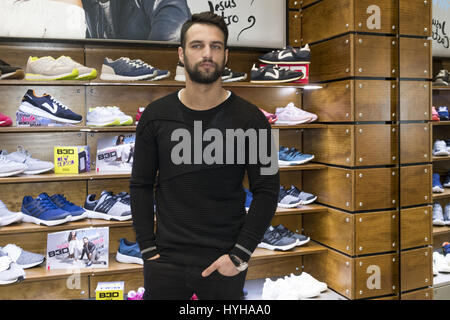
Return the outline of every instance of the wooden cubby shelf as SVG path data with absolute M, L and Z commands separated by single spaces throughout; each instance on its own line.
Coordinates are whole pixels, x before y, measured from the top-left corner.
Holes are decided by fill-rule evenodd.
M 450 91 L 450 86 L 441 86 L 433 85 L 432 88 L 433 90 L 438 91 Z
M 449 234 L 450 232 L 450 226 L 433 226 L 432 232 L 433 236 L 436 236 L 444 234 Z
M 262 248 L 256 248 L 251 258 L 250 262 L 259 260 L 276 259 L 286 257 L 307 255 L 311 254 L 322 253 L 326 253 L 328 249 L 325 247 L 311 240 L 311 241 L 304 245 L 299 247 L 296 247 L 290 250 L 284 251 L 274 251 Z
M 0 178 L 0 184 L 13 183 L 41 182 L 66 181 L 72 181 L 104 179 L 121 179 L 130 177 L 130 173 L 97 173 L 94 171 L 88 173 L 72 174 L 54 174 L 54 173 L 34 175 L 22 175 L 14 177 L 10 177 Z
M 450 125 L 450 121 L 433 121 L 431 122 L 433 126 L 443 126 Z
M 433 156 L 432 160 L 433 162 L 440 161 L 448 161 L 450 160 L 450 156 Z
M 435 199 L 436 200 L 446 198 L 450 198 L 450 189 L 448 188 L 446 188 L 444 192 L 445 193 L 433 193 L 432 197 L 434 202 Z

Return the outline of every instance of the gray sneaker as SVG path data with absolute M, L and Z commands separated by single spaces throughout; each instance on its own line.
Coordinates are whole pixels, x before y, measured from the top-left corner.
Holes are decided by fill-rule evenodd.
M 444 226 L 445 224 L 445 223 L 442 206 L 437 202 L 435 202 L 433 206 L 433 225 L 440 226 Z
M 274 227 L 283 237 L 291 238 L 296 240 L 296 246 L 300 246 L 305 244 L 309 242 L 310 240 L 310 238 L 306 236 L 296 233 L 288 229 L 282 225 L 281 224 Z
M 292 185 L 291 188 L 286 192 L 290 195 L 296 197 L 300 200 L 300 204 L 305 205 L 313 203 L 317 198 L 318 197 L 314 195 L 303 191 L 300 191 L 299 189 Z
M 280 189 L 278 199 L 278 206 L 282 208 L 292 208 L 296 207 L 301 204 L 301 200 L 297 197 L 288 194 L 286 189 L 282 186 L 280 186 Z
M 13 262 L 23 269 L 26 269 L 34 267 L 44 262 L 45 258 L 43 255 L 37 254 L 31 252 L 25 251 L 21 248 L 13 244 L 9 244 L 4 247 L 0 249 L 10 257 Z
M 443 220 L 445 224 L 446 225 L 450 225 L 450 203 L 448 203 L 445 207 L 443 216 Z
M 0 200 L 0 226 L 4 226 L 17 222 L 21 221 L 22 219 L 23 214 L 20 212 L 13 212 L 9 211 L 4 203 Z
M 19 163 L 9 160 L 4 156 L 3 156 L 1 150 L 0 153 L 0 177 L 7 177 L 16 175 L 24 172 L 27 168 L 26 164 L 20 163 Z
M 12 261 L 12 259 L 4 252 L 0 248 L 0 285 L 5 285 L 15 283 L 21 281 L 25 278 L 25 272 L 22 268 Z
M 18 145 L 17 151 L 10 154 L 8 154 L 6 150 L 2 150 L 2 152 L 0 155 L 5 157 L 9 160 L 22 164 L 25 164 L 28 168 L 22 173 L 27 174 L 38 174 L 46 172 L 51 170 L 54 168 L 54 164 L 52 162 L 44 161 L 32 158 L 30 153 L 22 147 Z
M 259 248 L 263 248 L 271 250 L 278 250 L 285 251 L 291 249 L 297 245 L 297 240 L 294 238 L 283 237 L 274 227 L 270 226 L 269 227 L 264 234 L 263 238 L 258 245 Z

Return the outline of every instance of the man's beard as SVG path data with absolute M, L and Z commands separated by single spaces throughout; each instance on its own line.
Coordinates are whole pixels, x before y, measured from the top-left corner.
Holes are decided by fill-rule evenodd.
M 203 84 L 210 84 L 215 82 L 218 78 L 222 76 L 225 66 L 225 56 L 221 65 L 220 65 L 215 62 L 211 60 L 203 60 L 195 65 L 191 69 L 189 61 L 185 55 L 184 61 L 185 59 L 185 69 L 189 76 L 192 81 Z M 200 71 L 199 67 L 201 63 L 205 62 L 209 62 L 214 64 L 214 71 L 208 72 Z

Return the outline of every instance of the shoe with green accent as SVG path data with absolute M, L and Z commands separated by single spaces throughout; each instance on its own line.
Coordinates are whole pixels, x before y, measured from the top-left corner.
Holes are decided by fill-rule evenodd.
M 60 56 L 60 57 L 56 59 L 56 61 L 59 65 L 64 66 L 71 67 L 77 69 L 79 74 L 78 75 L 75 79 L 76 80 L 89 80 L 97 78 L 97 71 L 96 69 L 87 67 L 75 61 L 70 57 L 66 56 Z
M 29 57 L 26 68 L 25 80 L 39 81 L 60 80 L 72 80 L 76 79 L 79 75 L 78 69 L 77 69 L 72 66 L 59 63 L 59 62 L 52 57 L 51 56 L 41 57 L 42 58 L 34 57 Z

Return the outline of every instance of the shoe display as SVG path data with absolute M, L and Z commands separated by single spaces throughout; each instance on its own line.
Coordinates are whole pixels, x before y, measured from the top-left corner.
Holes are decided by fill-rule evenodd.
M 443 186 L 446 188 L 450 188 L 450 169 L 447 173 L 446 177 L 445 175 Z
M 279 161 L 278 162 L 280 167 L 283 166 L 287 166 L 298 165 L 303 164 L 310 161 L 314 159 L 314 155 L 307 154 L 303 154 L 293 147 L 291 148 L 280 146 L 280 148 L 278 154 Z
M 59 62 L 51 56 L 47 56 L 39 58 L 30 56 L 27 62 L 26 69 L 25 79 L 28 80 L 40 81 L 57 80 L 72 80 L 76 79 L 79 75 L 78 69 L 71 64 L 67 64 Z
M 5 285 L 14 283 L 25 280 L 25 271 L 14 262 L 12 260 L 7 253 L 0 249 L 0 285 Z
M 154 67 L 139 59 L 138 59 L 131 60 L 138 64 L 151 70 L 151 69 L 155 69 L 157 72 L 156 76 L 150 79 L 149 80 L 153 81 L 165 79 L 169 77 L 170 75 L 170 71 L 166 70 L 161 70 Z
M 433 173 L 432 184 L 432 192 L 435 193 L 443 193 L 445 190 L 441 183 L 440 178 L 440 177 L 439 173 Z
M 16 222 L 18 222 L 22 221 L 23 214 L 20 212 L 13 212 L 9 211 L 4 203 L 0 200 L 0 226 L 4 226 L 12 224 Z
M 270 124 L 274 124 L 278 119 L 278 116 L 274 114 L 272 114 L 268 112 L 267 112 L 261 108 L 258 109 L 263 113 Z
M 25 74 L 24 70 L 22 68 L 9 65 L 9 64 L 2 60 L 0 60 L 0 78 L 1 80 L 12 79 L 23 79 Z
M 176 70 L 175 81 L 185 82 L 186 81 L 185 72 L 184 64 L 180 61 L 178 61 L 177 64 Z
M 89 80 L 96 79 L 97 77 L 97 70 L 94 68 L 90 68 L 83 65 L 73 60 L 71 57 L 67 56 L 61 56 L 55 60 L 56 64 L 61 66 L 64 67 L 75 69 L 78 71 L 78 75 L 73 79 L 78 80 Z
M 249 82 L 256 83 L 281 83 L 290 82 L 301 79 L 305 75 L 300 71 L 292 71 L 284 69 L 280 69 L 278 66 L 272 65 L 267 65 L 263 67 L 257 68 L 254 64 L 251 70 L 251 81 Z
M 102 72 L 100 78 L 102 80 L 134 81 L 139 80 L 150 80 L 158 75 L 157 69 L 149 66 L 143 65 L 126 57 L 122 57 L 116 60 L 113 60 L 107 57 L 104 60 L 102 67 Z
M 12 119 L 9 117 L 1 113 L 0 114 L 0 127 L 7 127 L 12 125 Z
M 432 106 L 432 121 L 440 121 L 439 113 L 437 111 L 435 107 L 436 106 Z
M 450 273 L 450 266 L 443 255 L 437 252 L 433 252 L 433 263 L 436 267 L 437 271 L 441 273 Z
M 140 251 L 139 245 L 136 243 L 131 242 L 123 238 L 121 238 L 118 250 L 116 254 L 116 259 L 118 262 L 125 263 L 133 263 L 143 265 L 143 261 L 141 252 Z
M 88 195 L 84 205 L 84 209 L 88 212 L 88 217 L 91 218 L 107 220 L 114 220 L 123 221 L 128 220 L 132 218 L 130 205 L 125 203 L 120 198 L 115 196 L 111 193 L 106 191 L 102 191 L 99 199 L 95 200 L 96 194 L 90 194 Z
M 280 186 L 280 188 L 278 200 L 278 206 L 282 208 L 293 208 L 298 206 L 301 204 L 301 200 L 298 198 L 292 195 L 288 194 L 286 189 L 282 186 Z
M 247 74 L 244 72 L 237 72 L 225 67 L 222 77 L 222 80 L 224 83 L 229 82 L 233 82 L 242 81 L 246 79 L 247 78 Z
M 139 125 L 138 124 L 143 112 L 144 112 L 145 108 L 146 107 L 139 107 L 136 114 L 136 118 L 135 125 Z
M 277 125 L 293 125 L 305 123 L 310 123 L 317 120 L 317 115 L 303 110 L 297 107 L 295 107 L 294 103 L 290 102 L 286 107 L 276 108 L 275 114 L 277 115 L 278 119 L 276 122 Z
M 434 142 L 433 151 L 433 155 L 436 156 L 449 156 L 450 154 L 450 153 L 447 149 L 447 145 L 445 141 L 443 140 L 437 140 Z
M 302 202 L 299 204 L 305 205 L 313 203 L 316 199 L 317 201 L 317 196 L 316 196 L 312 194 L 301 191 L 299 189 L 292 185 L 290 189 L 287 190 L 287 194 L 291 195 L 298 198 Z
M 61 194 L 57 194 L 50 196 L 51 201 L 59 208 L 70 213 L 71 219 L 71 221 L 76 221 L 87 218 L 88 215 L 85 209 L 81 208 L 81 207 L 76 205 L 69 201 Z
M 433 83 L 433 84 L 438 85 L 443 85 L 448 86 L 448 85 L 450 82 L 450 73 L 446 70 L 440 70 L 438 74 L 437 74 Z
M 105 127 L 108 126 L 120 126 L 120 118 L 113 113 L 105 107 L 98 106 L 100 107 L 89 108 L 86 118 L 86 125 L 89 126 Z
M 309 242 L 310 240 L 310 238 L 300 234 L 296 233 L 295 233 L 292 231 L 283 226 L 283 225 L 280 224 L 274 227 L 283 237 L 295 239 L 296 241 L 296 246 L 301 246 Z
M 439 117 L 441 121 L 448 121 L 449 119 L 449 114 L 448 107 L 446 106 L 439 106 L 437 110 Z
M 24 96 L 18 110 L 28 114 L 35 115 L 50 119 L 64 123 L 75 124 L 82 122 L 82 116 L 73 112 L 66 106 L 57 100 L 49 94 L 45 94 L 41 96 L 37 96 L 34 90 L 29 89 Z
M 119 119 L 119 125 L 122 126 L 129 126 L 133 124 L 133 120 L 132 116 L 127 115 L 123 112 L 121 111 L 119 107 L 115 106 L 106 106 L 106 111 L 110 112 L 112 115 Z
M 278 50 L 267 53 L 259 57 L 259 60 L 264 63 L 271 64 L 309 64 L 311 59 L 310 50 L 309 46 L 306 44 L 303 48 L 297 49 L 289 46 L 282 50 Z
M 8 244 L 2 248 L 0 246 L 0 250 L 7 254 L 11 259 L 16 264 L 23 269 L 28 269 L 37 266 L 41 264 L 45 261 L 45 257 L 42 255 L 26 251 L 14 244 Z
M 71 217 L 70 213 L 59 208 L 54 204 L 46 193 L 41 193 L 35 200 L 30 196 L 24 196 L 22 203 L 23 222 L 27 222 L 34 223 L 39 225 L 52 226 L 63 224 L 71 221 Z
M 44 173 L 53 170 L 54 166 L 53 162 L 38 160 L 40 159 L 34 159 L 30 153 L 21 146 L 18 146 L 17 150 L 9 155 L 6 150 L 1 150 L 0 155 L 6 158 L 7 160 L 26 165 L 26 169 L 22 173 L 31 175 Z
M 443 210 L 441 204 L 437 202 L 436 201 L 433 205 L 433 214 L 432 221 L 433 225 L 438 226 L 444 226 L 445 224 L 443 213 Z
M 297 245 L 297 239 L 284 237 L 272 226 L 268 226 L 270 227 L 264 232 L 263 238 L 257 247 L 271 250 L 275 250 L 284 251 L 289 250 L 293 248 Z
M 447 203 L 444 208 L 443 219 L 444 223 L 446 226 L 450 225 L 450 203 Z
M 26 170 L 27 170 L 28 166 L 22 163 L 15 162 L 8 159 L 3 155 L 3 151 L 0 151 L 0 177 L 7 177 L 17 175 L 24 172 Z

